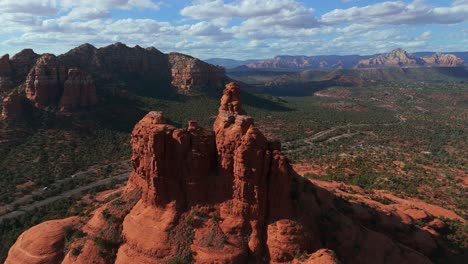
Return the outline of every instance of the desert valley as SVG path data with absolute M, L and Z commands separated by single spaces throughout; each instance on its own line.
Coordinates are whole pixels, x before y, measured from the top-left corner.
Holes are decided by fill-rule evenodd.
M 231 69 L 209 64 L 187 55 L 176 53 L 164 54 L 154 48 L 129 47 L 120 43 L 98 49 L 86 43 L 59 56 L 24 50 L 11 58 L 4 56 L 1 60 L 2 120 L 1 125 L 2 183 L 2 256 L 9 263 L 193 263 L 290 263 L 402 263 L 461 262 L 466 251 L 466 135 L 467 73 L 460 58 L 455 59 L 457 65 L 403 67 L 413 56 L 400 50 L 365 61 L 379 61 L 390 66 L 362 68 L 363 61 L 350 69 L 313 69 L 264 68 L 244 66 Z
M 217 0 L 171 1 L 137 0 L 74 1 L 62 0 L 1 0 L 0 5 L 0 225 L 0 263 L 11 264 L 162 264 L 239 264 L 248 263 L 371 264 L 466 263 L 468 258 L 468 54 L 467 48 L 468 0 L 333 0 L 324 2 L 297 0 Z

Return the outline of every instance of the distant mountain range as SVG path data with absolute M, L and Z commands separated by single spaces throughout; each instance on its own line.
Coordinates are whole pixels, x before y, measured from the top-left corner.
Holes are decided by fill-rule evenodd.
M 446 67 L 454 67 L 463 66 L 468 67 L 468 52 L 455 52 L 451 53 L 429 52 L 417 52 L 412 54 L 402 49 L 396 49 L 386 54 L 379 54 L 366 56 L 356 55 L 331 55 L 309 56 L 295 56 L 283 55 L 277 56 L 271 59 L 251 60 L 245 60 L 225 59 L 217 58 L 205 60 L 208 63 L 222 66 L 228 69 L 233 69 L 239 67 L 253 69 L 340 69 L 363 68 L 396 67 L 423 67 L 427 66 Z

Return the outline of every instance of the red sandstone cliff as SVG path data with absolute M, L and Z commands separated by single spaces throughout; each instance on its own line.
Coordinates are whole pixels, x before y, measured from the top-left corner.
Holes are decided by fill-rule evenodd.
M 252 118 L 246 115 L 242 108 L 239 85 L 231 83 L 226 86 L 213 131 L 200 127 L 192 120 L 185 129 L 178 129 L 168 124 L 161 112 L 150 112 L 134 128 L 131 139 L 132 151 L 132 171 L 123 194 L 100 207 L 89 217 L 82 217 L 74 227 L 82 230 L 86 235 L 71 242 L 62 263 L 197 263 L 300 263 L 336 263 L 340 260 L 346 263 L 430 263 L 428 256 L 443 256 L 447 252 L 436 243 L 437 236 L 424 227 L 413 231 L 405 230 L 404 225 L 412 218 L 402 212 L 381 212 L 374 209 L 351 204 L 296 174 L 283 154 L 279 142 L 269 142 L 255 126 Z M 41 224 L 24 233 L 10 250 L 7 263 L 40 263 L 47 256 L 53 256 L 49 263 L 60 263 L 59 257 L 65 245 L 57 243 L 56 235 L 53 240 L 45 237 L 47 229 Z M 24 242 L 33 240 L 35 245 L 43 250 L 39 252 Z M 23 252 L 34 257 L 23 258 L 16 253 Z
M 40 57 L 28 75 L 25 84 L 26 97 L 37 107 L 41 107 L 58 103 L 61 110 L 66 111 L 91 106 L 97 103 L 96 88 L 92 79 L 88 74 L 80 70 L 74 68 L 67 71 L 65 67 L 59 61 L 55 56 L 47 54 Z
M 63 86 L 63 92 L 60 101 L 59 105 L 62 111 L 66 111 L 73 110 L 79 108 L 83 108 L 91 106 L 96 104 L 98 100 L 96 94 L 96 88 L 93 79 L 86 73 L 78 69 L 69 69 L 67 74 L 67 78 Z
M 64 66 L 60 64 L 54 55 L 47 54 L 40 57 L 29 73 L 25 83 L 26 97 L 38 107 L 49 105 L 58 101 L 61 95 L 63 88 L 63 84 L 66 79 L 66 70 Z
M 20 52 L 14 55 L 11 59 L 11 63 L 13 70 L 14 74 L 14 78 L 19 80 L 20 81 L 24 81 L 24 80 L 31 69 L 36 62 L 36 61 L 40 56 L 37 54 L 31 49 L 25 49 Z
M 190 56 L 178 53 L 169 53 L 168 56 L 171 68 L 172 82 L 171 80 L 172 85 L 176 87 L 183 92 L 187 92 L 193 90 L 198 90 L 205 87 L 213 86 L 218 87 L 222 86 L 222 82 L 225 77 L 224 69 L 208 64 Z
M 23 111 L 23 109 L 21 101 L 21 97 L 17 91 L 13 91 L 3 99 L 2 110 L 1 116 L 3 121 L 11 121 L 19 119 L 22 115 Z

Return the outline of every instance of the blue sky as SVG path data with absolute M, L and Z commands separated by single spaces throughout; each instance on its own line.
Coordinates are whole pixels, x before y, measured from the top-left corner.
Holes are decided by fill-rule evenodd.
M 0 0 L 0 54 L 8 53 L 14 54 L 24 48 L 32 48 L 39 53 L 47 52 L 59 54 L 84 43 L 90 43 L 98 47 L 105 46 L 117 42 L 123 42 L 130 46 L 139 45 L 145 47 L 153 46 L 164 52 L 176 51 L 189 54 L 203 59 L 215 57 L 243 59 L 254 58 L 268 58 L 277 55 L 372 54 L 386 52 L 399 47 L 411 51 L 468 51 L 468 0 L 389 0 L 385 1 L 355 0 L 197 0 L 190 1 L 126 0 Z

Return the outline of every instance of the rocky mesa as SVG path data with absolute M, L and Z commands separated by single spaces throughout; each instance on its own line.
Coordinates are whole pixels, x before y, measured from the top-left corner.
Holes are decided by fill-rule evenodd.
M 282 152 L 280 142 L 270 142 L 255 125 L 252 117 L 245 114 L 240 97 L 240 86 L 236 83 L 229 83 L 224 90 L 218 114 L 212 130 L 199 127 L 195 121 L 190 121 L 185 129 L 169 125 L 162 112 L 150 112 L 134 127 L 131 138 L 133 168 L 124 191 L 120 195 L 98 208 L 89 216 L 43 223 L 23 233 L 10 250 L 6 263 L 77 263 L 292 263 L 430 263 L 433 257 L 450 258 L 450 252 L 438 243 L 436 228 L 423 227 L 412 229 L 405 225 L 412 217 L 398 211 L 379 212 L 376 208 L 353 205 L 329 191 L 298 175 Z M 67 239 L 60 234 L 60 229 L 71 225 L 78 235 Z

